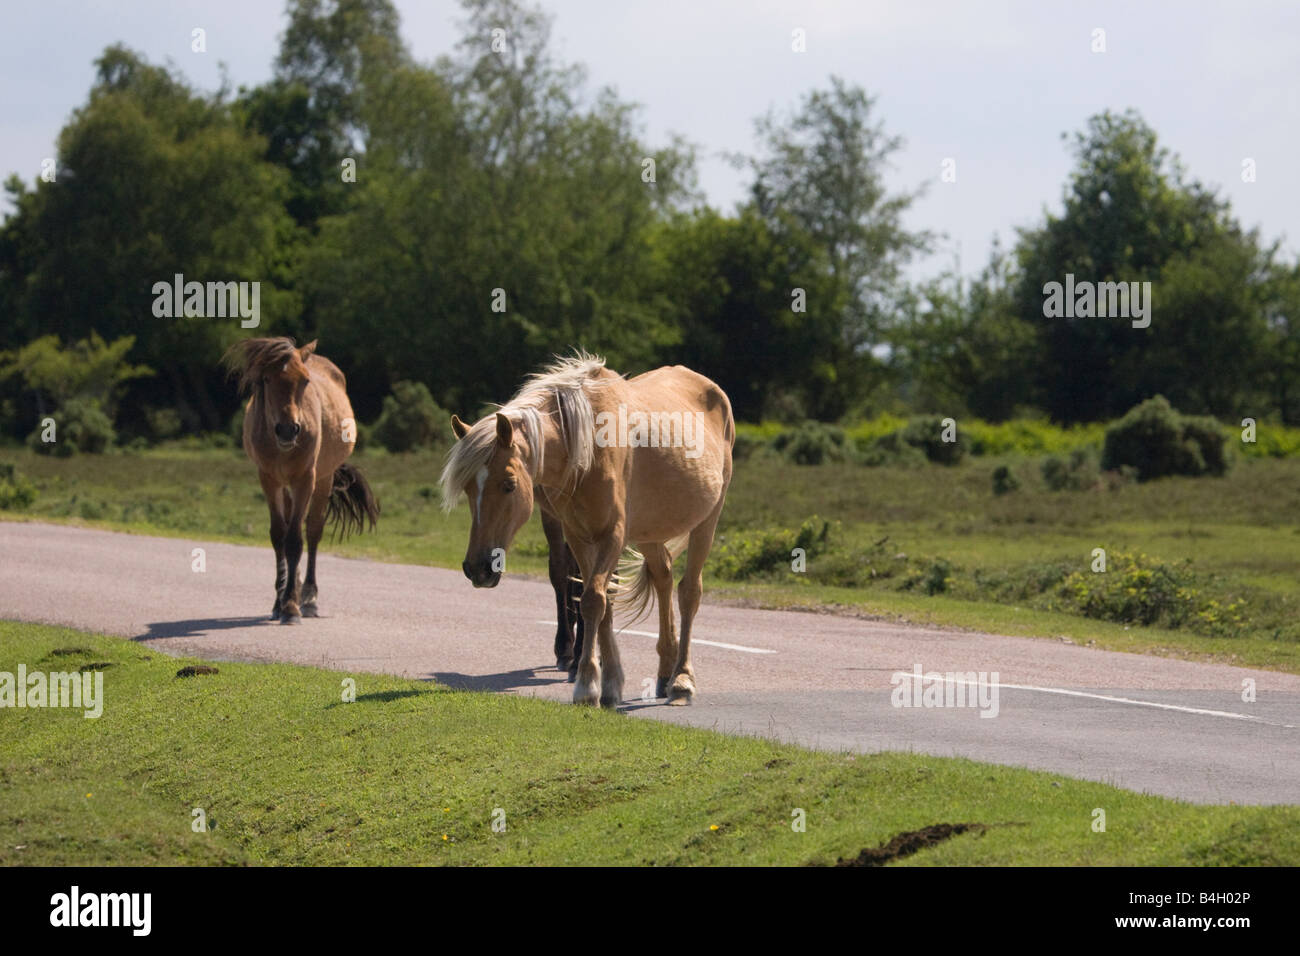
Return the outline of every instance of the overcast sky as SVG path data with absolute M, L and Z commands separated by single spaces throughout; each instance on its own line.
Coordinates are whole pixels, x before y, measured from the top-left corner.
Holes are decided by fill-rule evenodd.
M 1081 129 L 1090 114 L 1136 107 L 1196 179 L 1219 186 L 1245 226 L 1260 225 L 1265 238 L 1285 237 L 1288 252 L 1300 250 L 1300 174 L 1300 2 L 1278 2 L 962 2 L 815 0 L 546 0 L 560 56 L 588 67 L 591 86 L 609 85 L 644 108 L 642 116 L 652 144 L 677 131 L 701 147 L 701 183 L 710 204 L 729 211 L 743 193 L 744 176 L 721 160 L 722 152 L 753 150 L 753 118 L 773 107 L 787 107 L 837 73 L 878 97 L 879 118 L 907 143 L 889 176 L 895 186 L 931 185 L 908 217 L 908 225 L 948 234 L 938 254 L 919 267 L 924 274 L 952 264 L 959 250 L 963 272 L 975 272 L 985 263 L 995 233 L 1009 246 L 1015 227 L 1037 223 L 1045 205 L 1057 209 L 1071 159 L 1059 134 Z M 84 102 L 93 76 L 92 62 L 109 43 L 121 41 L 155 62 L 170 60 L 199 88 L 214 89 L 224 63 L 234 87 L 266 81 L 285 21 L 279 0 L 43 0 L 6 5 L 0 37 L 0 172 L 33 181 L 72 110 Z M 416 58 L 427 61 L 452 48 L 460 6 L 448 0 L 398 0 L 404 38 Z M 192 28 L 207 30 L 207 53 L 190 52 Z M 948 156 L 956 160 L 956 183 L 940 182 L 941 164 Z M 1242 182 L 1242 161 L 1255 160 L 1257 182 Z M 791 50 L 794 29 L 806 30 L 806 53 Z M 1091 52 L 1097 28 L 1105 31 L 1105 53 Z

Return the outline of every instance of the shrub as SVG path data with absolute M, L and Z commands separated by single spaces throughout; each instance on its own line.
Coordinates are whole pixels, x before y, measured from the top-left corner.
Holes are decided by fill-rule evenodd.
M 954 428 L 954 441 L 943 441 L 945 427 L 940 416 L 925 416 L 913 419 L 901 428 L 872 440 L 862 450 L 859 457 L 864 464 L 875 466 L 890 464 L 907 465 L 928 461 L 948 465 L 955 465 L 965 456 L 970 440 L 960 428 Z
M 818 465 L 830 462 L 843 462 L 852 456 L 852 446 L 847 440 L 843 429 L 814 421 L 805 421 L 795 428 L 778 434 L 772 441 L 773 449 L 795 464 L 806 465 Z
M 827 549 L 830 529 L 830 523 L 813 516 L 802 523 L 797 530 L 783 529 L 733 532 L 720 536 L 712 552 L 715 574 L 725 579 L 740 580 L 789 566 L 794 548 L 802 548 L 809 559 Z
M 0 510 L 22 510 L 34 503 L 37 493 L 35 486 L 18 472 L 13 464 L 0 462 Z
M 180 415 L 174 408 L 163 408 L 155 409 L 151 408 L 145 410 L 145 417 L 150 433 L 155 441 L 164 441 L 175 437 L 181 432 L 183 425 Z
M 439 444 L 448 428 L 449 415 L 437 405 L 428 389 L 422 382 L 400 381 L 394 384 L 392 393 L 384 399 L 381 414 L 371 430 L 369 439 L 393 452 L 402 452 Z
M 1185 417 L 1179 414 L 1162 395 L 1139 404 L 1106 430 L 1102 466 L 1107 470 L 1117 470 L 1126 465 L 1134 467 L 1140 481 L 1171 475 L 1223 475 L 1228 467 L 1227 435 L 1214 419 Z
M 55 424 L 55 442 L 43 441 L 44 427 L 40 426 L 28 436 L 27 443 L 35 452 L 60 457 L 67 457 L 79 452 L 95 454 L 103 453 L 115 440 L 115 432 L 112 423 L 97 400 L 86 398 L 69 398 L 53 417 Z
M 994 496 L 999 496 L 1020 489 L 1020 483 L 1018 479 L 1008 466 L 1003 465 L 996 468 L 992 474 L 992 488 Z
M 1088 617 L 1128 624 L 1177 628 L 1187 625 L 1198 632 L 1227 635 L 1234 633 L 1244 626 L 1244 601 L 1234 600 L 1225 605 L 1216 600 L 1204 598 L 1195 586 L 1195 577 L 1187 565 L 1170 565 L 1139 555 L 1116 552 L 1109 555 L 1107 572 L 1074 572 L 1063 581 L 1058 592 L 1071 609 Z
M 1055 491 L 1070 490 L 1085 490 L 1098 486 L 1100 478 L 1097 462 L 1092 452 L 1085 448 L 1078 448 L 1070 453 L 1068 460 L 1054 455 L 1044 459 L 1041 466 L 1042 477 L 1049 490 Z

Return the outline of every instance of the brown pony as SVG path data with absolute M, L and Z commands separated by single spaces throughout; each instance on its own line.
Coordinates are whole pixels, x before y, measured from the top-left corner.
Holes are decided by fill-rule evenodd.
M 623 673 L 613 636 L 611 590 L 623 550 L 635 544 L 636 574 L 629 587 L 619 589 L 619 600 L 644 613 L 652 596 L 659 598 L 658 695 L 673 704 L 689 704 L 696 690 L 690 651 L 691 626 L 702 595 L 702 571 L 731 479 L 735 427 L 729 400 L 716 383 L 682 366 L 660 368 L 628 380 L 605 368 L 603 359 L 584 354 L 560 360 L 529 379 L 512 401 L 470 427 L 453 415 L 452 426 L 460 440 L 450 451 L 442 476 L 444 508 L 450 510 L 464 492 L 472 507 L 472 526 L 463 570 L 475 587 L 495 587 L 501 578 L 502 557 L 541 494 L 557 518 L 580 567 L 583 587 L 580 605 L 586 633 L 574 688 L 574 703 L 616 706 L 622 699 Z M 688 561 L 678 591 L 682 633 L 676 637 L 671 605 L 673 560 L 685 549 Z
M 380 508 L 360 471 L 345 462 L 354 449 L 356 428 L 343 374 L 330 360 L 315 354 L 316 340 L 298 349 L 290 338 L 249 338 L 233 345 L 224 358 L 233 376 L 238 374 L 241 394 L 249 395 L 243 427 L 243 449 L 256 467 L 269 508 L 271 539 L 276 557 L 276 596 L 271 616 L 284 624 L 300 624 L 303 616 L 317 617 L 316 549 L 328 519 L 345 535 L 351 530 L 363 531 L 367 519 L 373 529 Z M 305 583 L 298 582 L 304 517 L 306 522 L 308 557 Z

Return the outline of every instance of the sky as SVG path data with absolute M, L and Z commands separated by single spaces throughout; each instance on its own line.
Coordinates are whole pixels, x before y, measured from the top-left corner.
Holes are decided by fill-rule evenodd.
M 1245 227 L 1259 227 L 1265 240 L 1281 238 L 1290 256 L 1300 251 L 1300 178 L 1293 170 L 1300 147 L 1300 2 L 1280 2 L 1081 2 L 809 0 L 542 0 L 553 19 L 553 42 L 561 59 L 586 66 L 591 90 L 612 85 L 623 99 L 638 103 L 649 143 L 664 143 L 671 132 L 686 136 L 700 151 L 700 185 L 710 205 L 729 212 L 744 195 L 746 175 L 723 160 L 726 153 L 755 151 L 753 119 L 770 110 L 788 110 L 836 74 L 868 91 L 887 132 L 906 140 L 886 178 L 894 189 L 926 188 L 905 219 L 905 226 L 941 234 L 935 253 L 912 267 L 917 277 L 955 266 L 972 275 L 986 263 L 994 236 L 1010 247 L 1017 227 L 1033 226 L 1059 204 L 1073 160 L 1061 135 L 1083 129 L 1090 114 L 1135 107 L 1196 180 L 1219 188 Z M 158 64 L 170 60 L 197 88 L 216 89 L 224 69 L 233 88 L 267 80 L 286 20 L 281 0 L 45 0 L 6 4 L 0 38 L 0 178 L 14 172 L 33 182 L 71 112 L 85 101 L 93 76 L 93 61 L 108 44 L 121 41 Z M 404 38 L 417 60 L 428 61 L 452 49 L 462 17 L 459 4 L 445 0 L 397 0 Z M 206 30 L 207 52 L 191 51 L 191 30 Z M 955 182 L 940 177 L 947 159 L 955 160 Z M 1242 181 L 1245 160 L 1254 161 L 1255 182 Z M 805 51 L 793 50 L 795 29 L 804 31 Z M 1101 30 L 1105 52 L 1094 52 Z

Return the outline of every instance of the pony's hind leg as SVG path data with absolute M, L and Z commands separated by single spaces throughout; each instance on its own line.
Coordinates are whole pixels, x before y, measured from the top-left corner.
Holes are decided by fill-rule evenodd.
M 313 618 L 319 615 L 317 604 L 316 559 L 318 544 L 321 539 L 326 521 L 327 507 L 332 488 L 332 476 L 328 475 L 322 480 L 318 480 L 313 492 L 306 519 L 307 565 L 304 585 L 302 591 L 301 613 L 305 617 Z
M 645 569 L 655 590 L 659 617 L 659 636 L 656 648 L 659 658 L 659 662 L 655 694 L 659 699 L 667 696 L 669 682 L 672 676 L 678 651 L 678 644 L 671 600 L 673 587 L 671 554 L 665 544 L 652 544 L 640 546 L 645 563 Z
M 668 704 L 673 705 L 686 705 L 691 703 L 696 691 L 695 678 L 690 656 L 690 643 L 693 621 L 698 610 L 702 594 L 702 571 L 713 541 L 714 534 L 725 498 L 725 494 L 707 518 L 691 532 L 687 553 L 687 565 L 678 589 L 681 621 L 681 629 L 676 666 L 668 691 Z
M 624 675 L 616 642 L 613 633 L 613 602 L 607 601 L 605 612 L 599 626 L 599 637 L 602 668 L 601 675 L 601 689 L 599 702 L 602 707 L 611 709 L 616 708 L 623 700 Z

